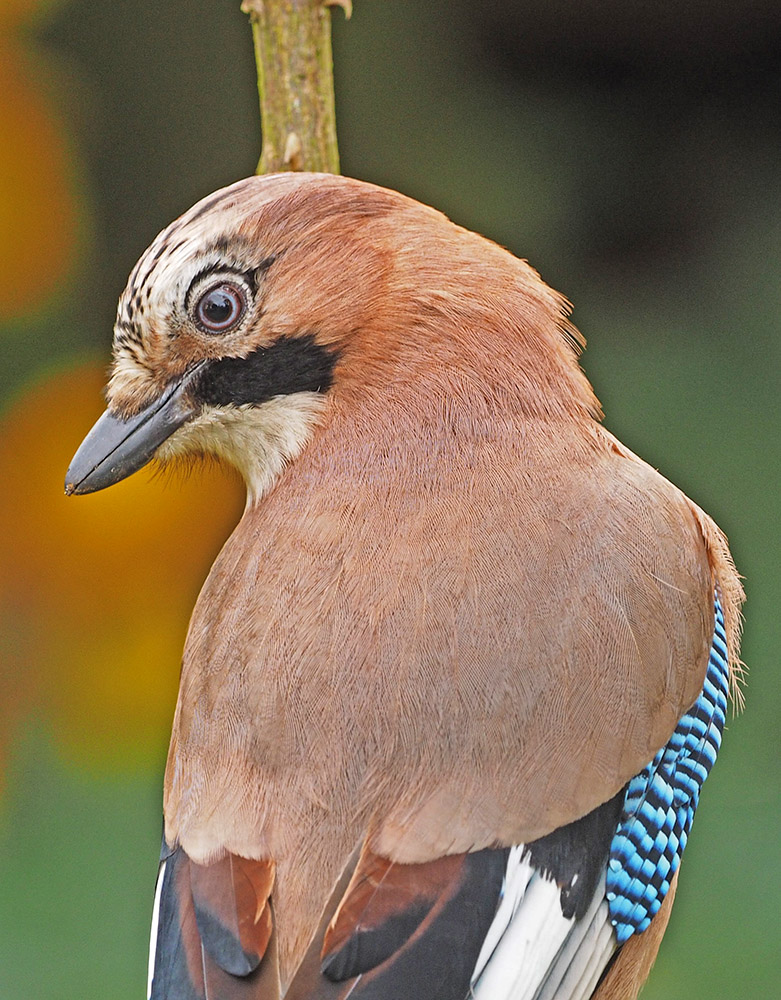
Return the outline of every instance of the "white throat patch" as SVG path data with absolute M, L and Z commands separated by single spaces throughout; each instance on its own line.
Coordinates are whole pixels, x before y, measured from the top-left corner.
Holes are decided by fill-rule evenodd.
M 275 397 L 259 405 L 241 405 L 209 406 L 174 433 L 158 450 L 155 457 L 163 461 L 186 454 L 211 454 L 235 467 L 245 480 L 248 494 L 247 503 L 251 506 L 269 490 L 288 463 L 300 454 L 308 442 L 327 404 L 326 395 L 309 390 Z

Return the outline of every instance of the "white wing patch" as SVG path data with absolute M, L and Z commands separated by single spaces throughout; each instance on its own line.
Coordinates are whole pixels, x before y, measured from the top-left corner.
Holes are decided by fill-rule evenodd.
M 165 872 L 167 861 L 163 860 L 160 864 L 156 883 L 150 935 L 147 1000 L 150 1000 L 154 975 L 159 923 L 161 897 Z
M 470 995 L 474 1000 L 589 1000 L 617 945 L 605 898 L 604 877 L 599 883 L 589 908 L 580 920 L 563 917 L 560 900 L 561 889 L 554 880 L 544 877 L 532 866 L 528 855 L 524 856 L 524 845 L 512 847 L 509 855 L 500 905 L 488 932 L 473 973 Z

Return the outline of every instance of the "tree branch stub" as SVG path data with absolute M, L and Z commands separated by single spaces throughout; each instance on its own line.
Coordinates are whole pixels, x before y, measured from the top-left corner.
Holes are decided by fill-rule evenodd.
M 262 151 L 257 170 L 259 174 L 290 170 L 301 170 L 340 173 L 335 118 L 330 6 L 337 4 L 349 15 L 350 0 L 243 0 L 242 10 L 249 15 L 252 27 L 257 68 L 262 134 Z

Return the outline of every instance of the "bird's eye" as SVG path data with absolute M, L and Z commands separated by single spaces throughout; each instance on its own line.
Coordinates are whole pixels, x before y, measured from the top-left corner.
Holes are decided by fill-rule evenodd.
M 229 282 L 221 282 L 208 290 L 198 299 L 194 312 L 196 321 L 201 328 L 209 333 L 224 333 L 234 327 L 243 316 L 246 308 L 246 297 L 242 288 Z

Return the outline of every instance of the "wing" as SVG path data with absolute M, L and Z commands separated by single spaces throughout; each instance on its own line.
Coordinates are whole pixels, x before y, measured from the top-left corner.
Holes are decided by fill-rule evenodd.
M 666 926 L 678 870 L 702 786 L 717 756 L 725 721 L 729 675 L 723 613 L 716 600 L 714 633 L 704 688 L 690 710 L 683 715 L 666 746 L 619 793 L 589 814 L 527 845 L 448 856 L 424 864 L 398 864 L 377 856 L 366 847 L 324 934 L 319 931 L 287 995 L 290 1000 L 440 1000 L 611 1000 L 635 998 L 650 968 Z
M 451 855 L 421 864 L 401 864 L 376 855 L 367 845 L 343 876 L 285 998 L 291 1000 L 506 1000 L 632 1000 L 649 971 L 665 929 L 681 859 L 704 782 L 718 754 L 725 720 L 729 675 L 723 615 L 717 599 L 713 639 L 703 691 L 651 762 L 612 798 L 583 817 L 529 844 Z M 180 847 L 172 851 L 164 845 L 156 894 L 150 960 L 150 1000 L 277 1000 L 281 992 L 272 935 L 271 903 L 274 865 L 228 856 L 210 865 L 195 865 Z

